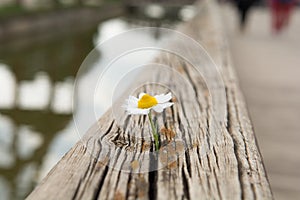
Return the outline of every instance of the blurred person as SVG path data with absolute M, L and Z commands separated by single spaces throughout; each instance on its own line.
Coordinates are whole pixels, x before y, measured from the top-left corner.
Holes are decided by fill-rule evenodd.
M 246 24 L 249 11 L 251 7 L 255 1 L 256 0 L 234 0 L 234 2 L 238 10 L 240 21 L 240 29 L 243 31 L 245 28 Z
M 285 27 L 289 24 L 290 16 L 293 9 L 294 5 L 296 5 L 296 0 L 269 0 L 269 4 L 271 8 L 272 18 L 272 28 L 275 33 L 277 33 L 279 32 Z

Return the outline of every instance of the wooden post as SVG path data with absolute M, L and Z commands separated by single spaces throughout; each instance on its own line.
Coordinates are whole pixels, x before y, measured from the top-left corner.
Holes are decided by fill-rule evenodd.
M 180 94 L 177 98 L 176 104 L 162 116 L 157 117 L 158 124 L 163 124 L 170 129 L 185 142 L 186 146 L 176 142 L 173 146 L 166 145 L 157 156 L 158 161 L 153 160 L 146 161 L 141 158 L 154 148 L 147 142 L 134 140 L 130 133 L 134 127 L 146 127 L 144 132 L 135 134 L 149 134 L 147 121 L 142 117 L 131 117 L 125 124 L 125 128 L 119 127 L 113 117 L 110 109 L 71 150 L 65 155 L 28 197 L 28 199 L 178 199 L 273 199 L 263 164 L 261 155 L 258 148 L 244 100 L 239 89 L 238 82 L 233 68 L 229 50 L 224 35 L 217 5 L 214 1 L 208 0 L 197 3 L 199 12 L 194 19 L 182 25 L 179 30 L 203 44 L 218 66 L 224 82 L 226 98 L 225 123 L 219 124 L 219 133 L 215 142 L 209 139 L 211 135 L 215 135 L 216 128 L 212 127 L 211 104 L 208 97 L 207 90 L 200 76 L 185 62 L 175 57 L 161 53 L 155 60 L 173 67 L 193 86 L 197 96 L 193 99 L 186 98 L 186 88 L 178 84 L 173 77 L 162 77 L 156 74 L 155 78 L 167 80 L 173 88 L 177 88 Z M 128 155 L 114 149 L 104 153 L 104 140 L 114 146 L 126 151 Z M 145 172 L 134 171 L 139 169 L 140 165 L 159 168 L 157 171 Z M 126 160 L 131 160 L 131 171 L 116 170 L 126 164 Z M 172 140 L 172 135 L 161 135 L 161 141 Z M 203 153 L 201 148 L 204 144 L 209 147 L 209 151 Z M 105 155 L 114 154 L 113 162 Z M 170 157 L 175 155 L 177 159 L 168 162 Z M 136 157 L 135 152 L 140 152 L 140 157 Z

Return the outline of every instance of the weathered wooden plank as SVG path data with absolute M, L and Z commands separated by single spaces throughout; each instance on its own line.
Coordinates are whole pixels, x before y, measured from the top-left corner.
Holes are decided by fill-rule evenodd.
M 225 119 L 224 124 L 215 119 L 221 117 L 223 110 L 219 110 L 215 113 L 210 96 L 222 88 L 216 81 L 214 91 L 209 91 L 206 82 L 192 65 L 175 55 L 166 52 L 160 53 L 156 60 L 157 63 L 166 64 L 176 71 L 168 73 L 163 73 L 155 68 L 150 71 L 151 77 L 144 76 L 145 80 L 156 82 L 162 82 L 172 91 L 176 91 L 175 105 L 167 109 L 165 113 L 156 116 L 159 126 L 172 130 L 175 134 L 174 138 L 169 135 L 161 135 L 162 146 L 158 154 L 153 153 L 152 137 L 149 125 L 146 120 L 145 116 L 137 116 L 123 117 L 124 125 L 120 127 L 115 120 L 111 109 L 89 131 L 62 159 L 28 197 L 28 199 L 272 199 L 272 194 L 270 188 L 243 98 L 239 90 L 236 76 L 233 69 L 229 51 L 222 30 L 221 20 L 218 15 L 218 8 L 213 1 L 201 1 L 198 5 L 199 13 L 194 19 L 178 28 L 183 32 L 203 44 L 218 65 L 224 82 L 225 90 L 225 102 L 221 99 L 217 100 L 217 104 L 225 104 Z M 155 85 L 148 85 L 140 89 L 148 92 L 155 91 L 168 91 Z M 193 49 L 185 46 L 178 41 L 172 41 L 172 45 L 177 45 L 193 54 Z M 203 63 L 208 65 L 208 75 L 213 68 L 212 63 Z M 196 58 L 202 59 L 201 55 L 192 55 Z M 209 81 L 215 82 L 213 75 Z M 106 148 L 109 143 L 114 148 Z M 184 82 L 175 73 L 179 73 Z

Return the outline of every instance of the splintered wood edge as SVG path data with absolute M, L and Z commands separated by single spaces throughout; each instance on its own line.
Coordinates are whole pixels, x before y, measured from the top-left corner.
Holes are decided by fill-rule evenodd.
M 194 19 L 181 25 L 178 29 L 202 44 L 217 64 L 222 75 L 226 91 L 226 123 L 221 125 L 217 138 L 217 142 L 212 142 L 209 138 L 216 130 L 211 124 L 212 119 L 211 112 L 211 103 L 207 94 L 207 89 L 201 79 L 187 63 L 175 57 L 162 53 L 157 57 L 156 62 L 167 63 L 179 71 L 191 84 L 198 95 L 192 100 L 185 97 L 188 92 L 182 85 L 176 85 L 175 77 L 167 76 L 161 77 L 158 71 L 154 77 L 157 81 L 161 79 L 168 80 L 179 93 L 176 105 L 166 111 L 161 117 L 157 117 L 157 122 L 165 127 L 174 130 L 176 138 L 180 138 L 188 145 L 188 149 L 177 143 L 172 147 L 166 147 L 167 154 L 161 153 L 158 158 L 159 162 L 144 161 L 143 158 L 154 146 L 146 141 L 137 141 L 132 139 L 130 132 L 135 127 L 142 127 L 146 130 L 138 133 L 141 138 L 150 131 L 144 117 L 132 117 L 123 129 L 116 125 L 110 110 L 88 132 L 59 162 L 49 173 L 27 198 L 30 199 L 272 199 L 273 197 L 249 117 L 244 100 L 241 94 L 233 67 L 228 46 L 224 34 L 218 8 L 215 1 L 205 0 L 197 3 L 198 13 Z M 138 154 L 123 155 L 124 151 L 114 154 L 114 166 L 108 166 L 109 158 L 103 154 L 103 138 L 120 148 L 129 151 L 142 152 Z M 131 173 L 117 170 L 125 162 L 125 157 L 132 160 L 128 165 L 132 168 Z M 154 164 L 159 170 L 144 173 L 137 171 L 143 166 L 153 167 Z M 205 143 L 211 150 L 203 155 L 201 147 Z M 168 162 L 170 155 L 180 155 L 174 160 Z M 168 136 L 162 135 L 160 140 L 173 140 Z M 192 116 L 199 116 L 196 121 Z

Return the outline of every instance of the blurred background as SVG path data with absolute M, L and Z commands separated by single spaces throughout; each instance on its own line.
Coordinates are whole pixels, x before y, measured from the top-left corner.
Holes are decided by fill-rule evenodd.
M 194 0 L 122 0 L 0 0 L 0 194 L 0 199 L 22 199 L 28 195 L 39 181 L 43 178 L 61 157 L 79 140 L 73 120 L 72 102 L 75 77 L 85 57 L 95 48 L 98 53 L 91 68 L 85 71 L 77 84 L 89 90 L 88 79 L 95 75 L 93 68 L 101 67 L 101 62 L 111 50 L 98 47 L 99 42 L 130 29 L 143 26 L 174 28 L 180 23 L 188 20 L 194 16 L 197 11 L 193 5 Z M 283 8 L 280 15 L 281 7 L 273 2 L 255 1 L 244 4 L 239 1 L 219 1 L 224 28 L 230 45 L 233 59 L 254 126 L 259 145 L 264 159 L 270 182 L 276 199 L 300 199 L 300 157 L 299 153 L 300 109 L 300 21 L 300 9 L 295 5 Z M 159 32 L 136 36 L 144 40 L 158 41 L 167 36 Z M 109 106 L 110 101 L 99 101 L 99 108 L 104 112 Z M 86 116 L 75 113 L 84 121 Z M 80 110 L 85 110 L 84 99 Z M 86 124 L 87 128 L 92 124 Z

